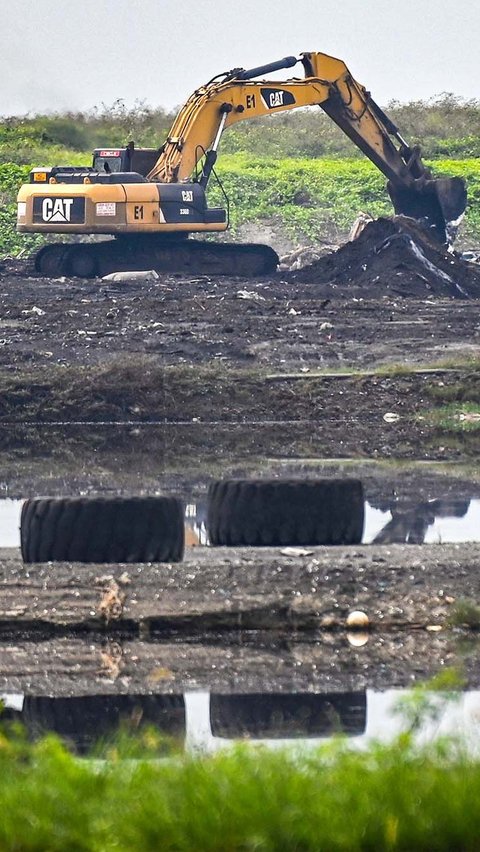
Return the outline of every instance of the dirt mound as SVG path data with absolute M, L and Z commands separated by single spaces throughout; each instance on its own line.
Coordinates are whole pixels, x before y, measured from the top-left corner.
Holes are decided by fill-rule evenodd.
M 292 275 L 290 280 L 321 286 L 321 293 L 369 298 L 380 298 L 385 294 L 423 298 L 434 296 L 466 299 L 480 297 L 480 265 L 462 259 L 432 240 L 427 232 L 413 220 L 399 216 L 390 218 L 381 218 L 367 224 L 357 239 L 346 243 L 336 251 L 322 257 Z

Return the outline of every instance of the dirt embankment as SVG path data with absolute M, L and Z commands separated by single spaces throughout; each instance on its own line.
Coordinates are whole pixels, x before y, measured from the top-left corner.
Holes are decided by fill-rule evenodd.
M 145 636 L 178 630 L 207 631 L 240 629 L 249 630 L 309 630 L 345 628 L 348 613 L 354 609 L 367 612 L 371 627 L 382 630 L 425 628 L 433 624 L 445 627 L 455 601 L 462 597 L 480 601 L 480 577 L 477 570 L 479 549 L 475 544 L 417 545 L 394 544 L 299 548 L 188 548 L 182 564 L 122 565 L 82 565 L 67 563 L 23 566 L 15 550 L 2 550 L 2 593 L 0 605 L 0 633 L 59 633 L 98 630 Z
M 479 454 L 474 432 L 450 444 L 420 419 L 424 409 L 446 399 L 457 401 L 480 399 L 478 362 L 480 269 L 432 245 L 406 224 L 382 219 L 365 230 L 360 238 L 299 271 L 256 281 L 167 275 L 148 281 L 40 280 L 26 262 L 5 263 L 0 269 L 0 444 L 3 454 L 2 487 L 33 495 L 39 483 L 59 494 L 100 489 L 129 492 L 178 486 L 183 496 L 204 494 L 207 479 L 243 467 L 252 475 L 290 459 L 302 475 L 318 475 L 318 467 L 298 466 L 298 458 L 392 457 L 451 460 Z M 238 674 L 241 689 L 347 687 L 352 681 L 387 686 L 426 673 L 428 653 L 436 669 L 457 659 L 452 633 L 427 631 L 426 627 L 444 627 L 459 596 L 480 600 L 477 545 L 448 546 L 376 545 L 337 549 L 317 548 L 305 557 L 281 554 L 277 551 L 192 551 L 180 566 L 30 566 L 27 573 L 16 554 L 3 552 L 1 561 L 0 682 L 5 688 L 69 694 L 76 692 L 177 690 L 195 682 L 200 687 L 212 683 L 228 692 Z M 168 645 L 159 652 L 154 640 L 201 631 L 217 635 L 259 630 L 282 636 L 280 652 L 212 651 Z M 369 643 L 372 654 L 356 648 L 346 669 L 344 623 L 350 609 L 365 609 L 375 629 Z M 373 474 L 367 490 L 373 505 L 388 506 L 397 483 L 375 483 Z M 431 482 L 426 490 L 409 487 L 408 500 L 449 497 Z M 95 421 L 93 438 L 86 430 L 74 436 L 56 421 Z M 309 631 L 313 642 L 285 649 L 285 642 Z M 385 374 L 377 368 L 394 364 L 423 369 Z M 105 420 L 121 423 L 112 441 Z M 119 605 L 107 616 L 111 594 Z M 474 683 L 478 667 L 466 660 Z M 447 360 L 447 369 L 424 370 Z M 37 647 L 29 633 L 43 636 Z M 96 640 L 80 638 L 96 630 Z M 460 497 L 475 496 L 466 486 Z
M 474 643 L 464 655 L 448 625 L 459 598 L 480 599 L 477 546 L 473 545 L 389 546 L 307 548 L 304 557 L 283 553 L 279 548 L 190 550 L 183 565 L 120 566 L 36 565 L 25 571 L 17 557 L 3 550 L 0 619 L 0 688 L 37 694 L 85 694 L 99 692 L 169 692 L 191 687 L 241 691 L 323 690 L 410 685 L 412 681 L 447 665 L 462 665 L 472 686 L 478 684 L 478 649 Z M 345 623 L 349 611 L 358 609 L 367 612 L 373 632 L 357 639 L 361 648 L 348 645 Z

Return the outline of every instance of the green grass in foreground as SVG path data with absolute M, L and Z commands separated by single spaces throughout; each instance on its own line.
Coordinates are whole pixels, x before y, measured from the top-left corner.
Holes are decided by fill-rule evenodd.
M 189 757 L 173 750 L 165 760 L 165 746 L 152 731 L 145 734 L 143 742 L 109 747 L 104 761 L 82 761 L 72 756 L 53 736 L 32 745 L 18 736 L 0 735 L 0 850 L 79 852 L 186 850 L 212 852 L 299 850 L 327 850 L 333 852 L 363 850 L 449 850 L 477 850 L 480 833 L 480 762 L 470 758 L 459 744 L 447 739 L 421 749 L 413 747 L 413 731 L 402 735 L 390 746 L 373 745 L 365 752 L 349 750 L 347 741 L 339 739 L 318 751 L 299 753 L 242 748 L 208 757 Z

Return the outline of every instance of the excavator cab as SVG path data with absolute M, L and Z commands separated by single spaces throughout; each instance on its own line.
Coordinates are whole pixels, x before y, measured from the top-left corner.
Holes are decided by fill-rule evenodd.
M 92 165 L 94 170 L 100 173 L 111 173 L 129 171 L 129 157 L 127 165 L 127 148 L 120 149 L 95 149 L 93 153 L 93 161 Z
M 100 173 L 134 172 L 140 174 L 143 178 L 150 172 L 158 158 L 159 154 L 159 148 L 136 148 L 131 141 L 126 147 L 118 148 L 95 148 L 93 154 L 93 161 L 92 165 L 94 170 Z

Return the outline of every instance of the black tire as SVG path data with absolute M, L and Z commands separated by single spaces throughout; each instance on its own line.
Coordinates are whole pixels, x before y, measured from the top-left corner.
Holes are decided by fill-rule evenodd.
M 20 529 L 22 558 L 25 563 L 56 561 L 75 561 L 89 563 L 177 562 L 182 560 L 184 548 L 184 514 L 182 502 L 173 497 L 156 496 L 125 498 L 118 497 L 72 498 L 38 498 L 25 501 L 22 508 Z
M 76 751 L 81 754 L 87 753 L 100 741 L 113 738 L 121 725 L 137 730 L 147 725 L 154 725 L 162 734 L 183 739 L 185 735 L 185 708 L 183 695 L 96 695 L 66 698 L 40 697 L 25 697 L 21 719 L 32 739 L 36 739 L 49 733 L 54 733 L 66 741 Z
M 320 480 L 235 480 L 216 481 L 210 485 L 208 496 L 207 527 L 210 543 L 219 546 L 262 546 L 356 544 L 361 542 L 364 520 L 364 499 L 362 483 L 356 479 Z
M 363 691 L 358 693 L 294 694 L 251 694 L 223 695 L 211 694 L 210 699 L 210 722 L 212 734 L 219 737 L 232 739 L 244 737 L 262 738 L 306 738 L 328 736 L 340 733 L 351 736 L 364 734 L 366 727 L 366 695 Z

